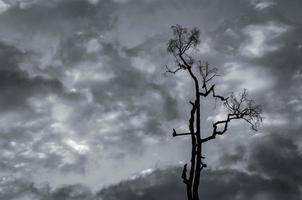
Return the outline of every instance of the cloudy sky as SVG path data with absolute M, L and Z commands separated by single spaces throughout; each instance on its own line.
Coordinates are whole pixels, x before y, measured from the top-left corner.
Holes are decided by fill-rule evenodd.
M 201 32 L 201 42 L 194 55 L 218 68 L 220 76 L 217 80 L 217 91 L 224 95 L 247 88 L 250 96 L 263 106 L 264 121 L 258 132 L 253 132 L 245 123 L 233 123 L 226 135 L 204 146 L 206 161 L 210 167 L 202 173 L 201 194 L 204 199 L 295 200 L 302 198 L 302 29 L 301 0 L 186 0 L 0 0 L 0 199 L 11 200 L 46 200 L 101 199 L 105 200 L 156 199 L 185 199 L 185 190 L 180 178 L 181 166 L 189 160 L 190 142 L 187 138 L 171 138 L 171 129 L 187 130 L 192 88 L 192 82 L 183 74 L 164 76 L 165 65 L 173 67 L 173 59 L 166 51 L 166 44 L 171 35 L 171 26 L 177 23 L 189 28 L 198 27 Z M 223 107 L 211 100 L 202 103 L 202 123 L 204 134 L 210 134 L 210 124 L 222 115 Z

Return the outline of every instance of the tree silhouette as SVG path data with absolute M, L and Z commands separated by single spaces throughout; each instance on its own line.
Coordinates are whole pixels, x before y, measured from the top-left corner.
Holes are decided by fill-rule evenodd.
M 189 200 L 199 200 L 199 195 L 198 191 L 200 180 L 200 176 L 201 170 L 207 167 L 207 166 L 203 160 L 205 158 L 202 153 L 202 144 L 210 141 L 216 138 L 216 136 L 224 134 L 228 129 L 229 123 L 234 120 L 243 120 L 250 124 L 252 129 L 256 131 L 262 121 L 261 112 L 262 114 L 261 105 L 256 105 L 254 101 L 249 99 L 248 94 L 246 89 L 239 95 L 232 94 L 228 97 L 217 95 L 215 91 L 215 84 L 211 83 L 217 75 L 217 68 L 211 68 L 208 63 L 202 64 L 201 60 L 195 60 L 192 53 L 196 46 L 200 43 L 199 35 L 199 31 L 196 27 L 189 31 L 185 28 L 179 25 L 171 26 L 173 33 L 173 38 L 170 39 L 168 43 L 167 51 L 174 56 L 176 66 L 171 70 L 167 65 L 165 74 L 169 73 L 174 74 L 182 71 L 186 73 L 194 83 L 194 100 L 189 102 L 192 107 L 190 112 L 189 127 L 189 131 L 184 133 L 178 133 L 174 128 L 172 133 L 173 137 L 184 136 L 191 136 L 191 153 L 190 168 L 188 173 L 188 164 L 184 164 L 181 178 L 186 186 L 187 198 Z M 212 97 L 221 100 L 228 114 L 224 120 L 217 121 L 213 123 L 213 128 L 212 133 L 208 136 L 202 137 L 201 132 L 201 107 L 200 105 L 201 99 Z

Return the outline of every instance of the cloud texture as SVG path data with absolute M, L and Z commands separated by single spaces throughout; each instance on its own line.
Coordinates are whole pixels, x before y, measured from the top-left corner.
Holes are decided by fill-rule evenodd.
M 183 195 L 181 182 L 178 178 L 179 168 L 166 168 L 188 161 L 189 140 L 185 139 L 172 140 L 169 134 L 173 128 L 180 130 L 186 129 L 191 91 L 191 82 L 183 75 L 163 77 L 164 65 L 173 66 L 173 59 L 166 54 L 166 43 L 171 35 L 169 26 L 179 24 L 188 27 L 197 26 L 201 31 L 201 43 L 195 56 L 219 68 L 220 77 L 217 81 L 218 92 L 226 95 L 233 91 L 237 92 L 246 87 L 254 99 L 263 106 L 265 120 L 258 134 L 252 133 L 241 123 L 233 124 L 228 135 L 204 147 L 210 168 L 203 176 L 201 194 L 208 199 L 234 199 L 234 193 L 237 199 L 299 199 L 301 194 L 300 179 L 302 104 L 302 33 L 300 1 L 262 0 L 199 1 L 191 0 L 185 2 L 177 0 L 166 1 L 152 0 L 48 0 L 0 0 L 0 172 L 2 177 L 0 196 L 5 199 L 92 199 L 100 196 L 104 199 L 155 199 L 157 193 L 175 199 Z M 203 104 L 204 112 L 202 125 L 205 133 L 210 133 L 210 127 L 206 125 L 223 115 L 222 109 L 206 100 Z M 109 187 L 95 194 L 100 188 L 127 179 L 136 173 L 149 168 L 164 168 L 150 175 Z

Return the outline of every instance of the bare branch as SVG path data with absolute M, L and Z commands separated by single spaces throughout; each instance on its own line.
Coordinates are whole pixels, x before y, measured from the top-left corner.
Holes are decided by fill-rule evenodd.
M 204 66 L 203 64 L 202 66 L 201 61 L 198 61 L 198 66 L 200 74 L 203 80 L 202 79 L 203 85 L 202 87 L 204 88 L 206 87 L 206 83 L 207 83 L 213 79 L 214 77 L 219 76 L 217 73 L 218 69 L 216 68 L 209 68 L 209 65 L 207 61 Z
M 204 97 L 206 97 L 212 92 L 213 97 L 217 99 L 217 98 L 221 100 L 222 101 L 226 101 L 228 98 L 225 97 L 220 95 L 216 95 L 215 90 L 215 84 L 211 85 L 210 89 L 208 89 L 208 85 L 207 84 L 217 76 L 219 76 L 217 73 L 218 69 L 216 68 L 209 68 L 209 65 L 207 61 L 204 66 L 203 64 L 202 66 L 201 61 L 199 61 L 198 64 L 200 74 L 202 78 L 202 87 L 204 90 L 204 92 L 199 92 L 200 95 Z
M 201 169 L 208 167 L 206 166 L 208 165 L 203 162 L 201 162 L 200 170 L 203 170 Z
M 239 97 L 236 97 L 233 93 L 230 97 L 224 104 L 227 109 L 230 113 L 235 114 L 239 116 L 251 125 L 251 128 L 256 131 L 261 123 L 262 123 L 263 119 L 261 115 L 262 113 L 262 109 L 260 105 L 256 105 L 254 100 L 249 99 L 248 97 L 248 93 L 246 89 L 244 89 L 242 93 L 240 93 Z
M 214 98 L 218 98 L 222 101 L 227 101 L 228 98 L 222 97 L 224 96 L 216 95 L 215 92 L 215 88 L 214 90 L 215 85 L 216 84 L 212 85 L 210 89 L 205 91 L 204 93 L 200 92 L 199 93 L 201 96 L 206 97 L 212 92 L 212 94 Z
M 175 56 L 177 56 L 180 54 L 182 55 L 190 49 L 190 48 L 195 47 L 200 42 L 199 37 L 199 30 L 196 28 L 194 28 L 190 31 L 188 31 L 188 29 L 181 26 L 177 24 L 177 25 L 171 27 L 174 35 L 173 39 L 170 39 L 168 43 L 167 51 L 171 53 Z
M 187 53 L 190 49 L 194 48 L 200 43 L 199 36 L 199 31 L 197 28 L 193 28 L 190 32 L 188 29 L 183 27 L 179 25 L 176 25 L 171 27 L 173 32 L 173 39 L 170 39 L 167 45 L 167 51 L 173 55 L 178 63 L 179 63 L 180 56 L 183 63 L 188 63 L 186 64 L 191 65 L 194 63 L 194 59 Z
M 216 135 L 220 135 L 224 134 L 227 130 L 228 126 L 228 124 L 231 120 L 238 119 L 242 119 L 250 124 L 253 131 L 254 129 L 256 132 L 259 126 L 262 121 L 261 112 L 262 114 L 261 106 L 259 105 L 255 105 L 253 100 L 248 99 L 248 94 L 246 89 L 244 89 L 244 91 L 239 95 L 239 99 L 233 94 L 231 95 L 229 99 L 227 99 L 224 105 L 230 113 L 228 115 L 226 120 L 224 120 L 218 121 L 213 124 L 213 130 L 212 135 L 205 138 L 200 141 L 203 143 L 216 138 Z M 218 130 L 218 126 L 222 124 L 223 126 L 222 130 Z
M 207 166 L 207 164 L 206 164 L 201 160 L 200 167 L 200 171 L 204 168 L 208 167 Z M 204 159 L 206 158 L 202 156 L 201 157 L 200 155 L 201 159 Z
M 182 175 L 181 178 L 182 178 L 184 183 L 187 184 L 188 183 L 187 174 L 187 165 L 186 163 L 183 167 Z
M 165 76 L 167 73 L 171 73 L 174 74 L 183 68 L 179 67 L 174 70 L 171 70 L 167 65 L 166 67 L 166 71 L 164 73 Z
M 221 135 L 225 133 L 227 131 L 228 125 L 229 122 L 234 119 L 237 119 L 235 115 L 231 114 L 228 114 L 227 119 L 225 120 L 218 121 L 213 124 L 213 130 L 212 135 L 205 138 L 201 139 L 201 142 L 204 143 L 208 141 L 216 138 L 216 135 Z M 218 126 L 219 125 L 221 124 L 225 125 L 224 126 L 222 130 L 220 131 L 217 130 Z
M 173 129 L 173 131 L 172 136 L 175 137 L 180 136 L 191 135 L 193 134 L 189 132 L 187 133 L 177 133 L 175 129 Z

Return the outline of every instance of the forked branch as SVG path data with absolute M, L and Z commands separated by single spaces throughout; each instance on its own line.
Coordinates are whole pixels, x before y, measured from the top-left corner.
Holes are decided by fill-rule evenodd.
M 224 103 L 224 105 L 230 113 L 240 117 L 240 118 L 244 120 L 250 124 L 252 129 L 256 131 L 257 131 L 259 127 L 263 120 L 262 115 L 261 117 L 262 112 L 262 108 L 261 105 L 257 105 L 254 100 L 250 99 L 249 99 L 247 90 L 245 88 L 242 93 L 237 97 L 233 94 L 232 93 L 229 99 L 229 100 Z
M 205 92 L 200 92 L 199 94 L 204 97 L 206 97 L 211 93 L 213 94 L 211 95 L 215 98 L 217 98 L 221 100 L 221 101 L 225 101 L 229 98 L 224 97 L 220 95 L 216 95 L 215 90 L 215 84 L 213 84 L 210 88 L 209 90 L 205 89 Z
M 241 119 L 249 123 L 250 124 L 252 129 L 256 131 L 257 131 L 259 126 L 262 121 L 262 115 L 261 117 L 262 110 L 260 105 L 255 105 L 255 101 L 248 99 L 248 94 L 246 89 L 244 89 L 244 91 L 240 94 L 238 99 L 233 93 L 225 102 L 224 105 L 227 109 L 229 112 L 226 119 L 218 121 L 213 124 L 213 130 L 212 135 L 209 136 L 200 140 L 202 141 L 200 142 L 204 143 L 210 140 L 215 139 L 217 135 L 221 135 L 225 133 L 227 131 L 229 122 L 236 119 Z M 222 124 L 222 128 L 218 129 L 218 128 Z
M 218 96 L 215 92 L 215 84 L 214 84 L 209 87 L 208 84 L 211 80 L 217 76 L 219 76 L 217 73 L 218 69 L 216 68 L 210 68 L 208 63 L 206 62 L 204 66 L 203 64 L 202 66 L 201 61 L 199 61 L 198 64 L 199 71 L 202 78 L 202 87 L 204 90 L 204 92 L 200 92 L 199 94 L 204 97 L 206 97 L 211 93 L 214 98 L 217 98 L 221 100 L 222 101 L 226 101 L 227 99 L 226 97 L 219 95 Z

